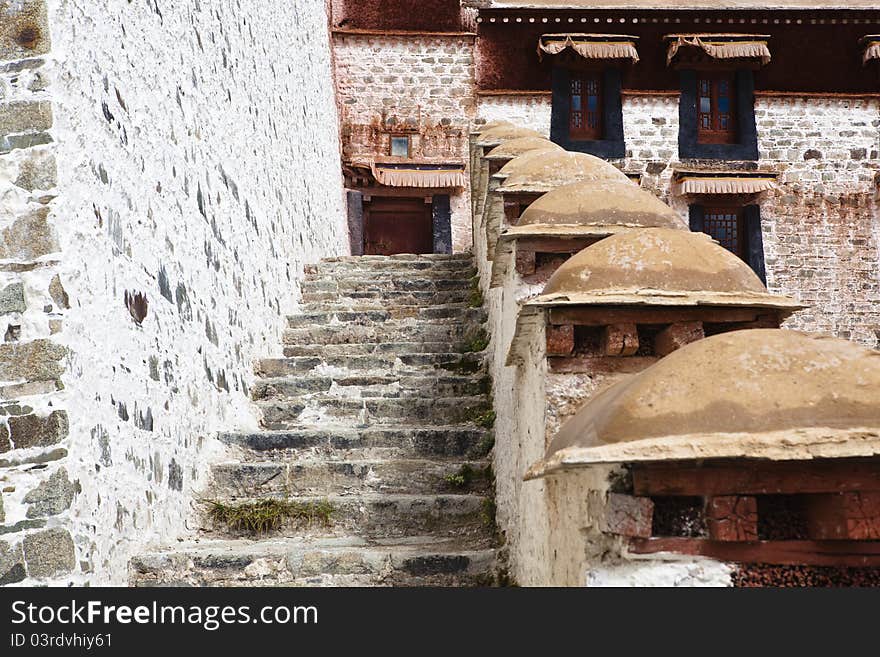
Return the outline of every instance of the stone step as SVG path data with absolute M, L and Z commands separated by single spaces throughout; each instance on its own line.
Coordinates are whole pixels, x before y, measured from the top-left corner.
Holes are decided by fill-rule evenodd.
M 312 422 L 317 423 L 326 422 L 328 418 L 344 418 L 359 426 L 397 422 L 415 424 L 440 425 L 475 422 L 478 417 L 490 410 L 491 405 L 484 396 L 424 398 L 420 397 L 404 398 L 347 399 L 331 396 L 325 393 L 318 393 L 308 397 L 285 401 L 261 401 L 257 403 L 262 413 L 264 427 L 268 429 L 283 429 L 294 423 Z
M 282 341 L 286 345 L 305 345 L 316 344 L 329 345 L 384 342 L 389 343 L 424 342 L 461 342 L 471 334 L 479 330 L 479 325 L 457 322 L 438 323 L 430 322 L 402 322 L 398 320 L 391 320 L 382 324 L 361 325 L 355 324 L 322 325 L 316 324 L 306 327 L 285 330 Z
M 322 293 L 331 292 L 343 294 L 351 292 L 409 291 L 418 292 L 457 291 L 469 292 L 471 288 L 471 279 L 462 277 L 452 278 L 415 278 L 411 276 L 385 276 L 381 277 L 373 276 L 361 278 L 321 277 L 312 275 L 306 277 L 301 287 L 302 292 L 315 293 Z
M 291 457 L 295 454 L 306 452 L 316 454 L 335 455 L 339 458 L 351 457 L 360 458 L 382 457 L 447 459 L 452 458 L 481 459 L 487 456 L 493 444 L 492 431 L 479 427 L 441 426 L 405 429 L 395 425 L 387 427 L 377 426 L 361 429 L 346 427 L 301 428 L 289 430 L 246 433 L 221 433 L 218 437 L 223 443 L 241 449 L 244 454 L 253 453 L 255 458 L 263 460 L 266 452 L 284 451 Z
M 310 316 L 320 313 L 338 314 L 343 313 L 384 312 L 387 319 L 456 319 L 461 320 L 465 315 L 465 311 L 472 309 L 468 303 L 455 303 L 426 305 L 421 303 L 413 305 L 403 305 L 392 302 L 373 300 L 351 300 L 351 303 L 339 302 L 316 302 L 304 303 L 301 307 L 301 314 Z
M 398 493 L 415 494 L 480 492 L 485 493 L 488 489 L 491 476 L 486 462 L 470 461 L 393 460 L 309 460 L 300 458 L 289 462 L 278 460 L 267 462 L 235 462 L 212 465 L 212 497 L 231 500 L 269 496 L 285 496 L 358 495 L 366 493 Z
M 331 303 L 346 306 L 355 306 L 367 304 L 392 304 L 396 306 L 416 306 L 420 307 L 464 303 L 468 302 L 471 297 L 471 293 L 469 289 L 440 291 L 416 291 L 394 290 L 327 292 L 302 292 L 302 300 L 304 305 Z
M 397 326 L 418 326 L 422 324 L 438 325 L 447 324 L 457 325 L 462 324 L 483 324 L 487 319 L 487 312 L 481 308 L 465 308 L 460 305 L 449 307 L 425 308 L 418 313 L 407 307 L 405 316 L 401 316 L 405 311 L 383 308 L 368 310 L 349 310 L 341 309 L 306 312 L 288 317 L 288 327 L 292 329 L 319 326 L 329 327 L 347 325 L 372 326 L 395 322 Z
M 283 349 L 284 356 L 288 358 L 301 357 L 319 357 L 328 358 L 354 356 L 409 354 L 428 354 L 463 353 L 467 351 L 468 342 L 464 340 L 457 342 L 411 342 L 389 343 L 380 342 L 370 343 L 350 343 L 325 345 L 319 344 L 310 344 L 286 345 Z
M 469 542 L 476 547 L 488 547 L 491 541 L 491 523 L 486 513 L 491 503 L 484 495 L 466 494 L 365 494 L 354 496 L 335 495 L 317 496 L 298 496 L 286 500 L 303 505 L 322 505 L 330 508 L 330 519 L 327 525 L 317 520 L 309 524 L 292 520 L 267 534 L 272 536 L 303 537 L 358 536 L 367 539 L 385 539 L 427 535 L 446 538 L 454 538 Z M 205 512 L 204 529 L 210 535 L 228 538 L 254 538 L 248 530 L 233 528 L 211 519 Z M 265 496 L 259 498 L 245 498 L 232 501 L 220 500 L 241 507 L 267 500 Z
M 177 547 L 173 551 L 134 557 L 130 569 L 130 586 L 150 586 L 254 587 L 259 586 L 484 586 L 493 584 L 496 556 L 493 549 L 469 550 L 452 543 L 419 543 L 396 545 L 372 545 L 358 538 L 306 542 L 292 540 L 236 541 L 208 541 Z
M 296 357 L 276 359 L 266 359 L 259 361 L 255 369 L 257 376 L 265 378 L 283 377 L 304 374 L 310 372 L 324 373 L 329 369 L 335 374 L 346 372 L 371 372 L 416 374 L 426 371 L 443 371 L 459 374 L 473 374 L 484 370 L 484 353 L 458 353 L 423 353 L 401 354 L 385 353 L 362 356 L 330 356 Z
M 251 390 L 253 400 L 277 400 L 294 398 L 309 394 L 328 392 L 340 397 L 363 398 L 401 398 L 434 395 L 454 397 L 488 394 L 490 384 L 487 376 L 480 377 L 431 373 L 430 375 L 413 376 L 389 375 L 308 375 L 293 377 L 258 379 Z
M 413 272 L 427 270 L 459 269 L 473 266 L 473 258 L 471 254 L 453 254 L 455 255 L 391 256 L 352 256 L 322 259 L 318 264 L 308 265 L 304 268 L 304 274 L 342 271 L 349 273 L 359 271 L 376 271 L 398 269 L 404 272 Z

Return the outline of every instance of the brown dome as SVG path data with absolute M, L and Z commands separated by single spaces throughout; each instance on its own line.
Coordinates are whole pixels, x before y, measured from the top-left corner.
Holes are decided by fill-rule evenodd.
M 590 304 L 691 305 L 695 304 L 760 306 L 778 308 L 800 308 L 792 299 L 769 294 L 759 278 L 746 263 L 704 234 L 668 228 L 645 228 L 611 236 L 586 248 L 567 261 L 553 274 L 542 293 L 534 302 L 547 305 Z
M 504 126 L 513 125 L 510 121 L 504 120 L 495 120 L 486 123 L 482 125 L 473 127 L 471 130 L 471 134 L 476 135 L 481 134 L 489 130 L 499 127 Z
M 754 457 L 794 459 L 841 455 L 863 455 L 880 451 L 880 353 L 843 339 L 811 336 L 800 332 L 774 329 L 756 329 L 724 333 L 689 344 L 642 371 L 604 390 L 590 401 L 561 428 L 548 449 L 546 461 L 532 475 L 591 463 L 678 459 Z
M 553 151 L 564 151 L 562 147 L 542 137 L 522 137 L 507 141 L 492 149 L 488 154 L 483 157 L 488 160 L 511 160 L 519 156 L 532 151 L 542 150 Z
M 494 147 L 510 140 L 527 137 L 540 138 L 545 138 L 538 131 L 520 127 L 510 124 L 504 124 L 482 131 L 477 141 L 477 146 L 486 147 Z
M 580 181 L 591 180 L 619 180 L 635 186 L 624 173 L 606 161 L 588 154 L 552 151 L 532 151 L 512 160 L 499 171 L 500 176 L 507 176 L 500 190 L 506 192 L 545 193 L 557 187 Z
M 613 229 L 608 232 L 616 232 L 620 229 L 660 227 L 676 230 L 688 230 L 687 225 L 675 211 L 652 194 L 631 183 L 620 180 L 587 180 L 558 187 L 536 200 L 526 209 L 517 223 L 517 232 L 540 228 L 573 229 L 586 227 Z

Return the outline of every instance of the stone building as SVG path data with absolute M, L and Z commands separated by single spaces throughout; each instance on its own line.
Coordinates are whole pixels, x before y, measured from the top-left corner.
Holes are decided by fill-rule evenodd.
M 864 0 L 839 5 L 807 0 L 709 2 L 533 0 L 314 0 L 229 7 L 192 0 L 134 3 L 110 11 L 86 0 L 0 0 L 0 440 L 0 585 L 136 584 L 261 585 L 687 584 L 876 583 L 880 534 L 876 353 L 880 291 L 876 176 L 880 163 L 880 5 Z M 759 458 L 761 486 L 742 480 Z M 769 405 L 763 420 L 742 409 Z M 657 398 L 646 415 L 638 394 Z M 835 337 L 808 337 L 779 327 Z

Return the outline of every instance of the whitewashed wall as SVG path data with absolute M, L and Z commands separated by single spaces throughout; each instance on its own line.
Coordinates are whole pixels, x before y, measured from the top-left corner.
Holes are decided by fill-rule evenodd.
M 62 252 L 60 274 L 71 304 L 56 340 L 69 349 L 63 390 L 44 402 L 69 409 L 67 472 L 78 489 L 69 514 L 78 565 L 64 580 L 124 584 L 130 555 L 152 543 L 172 540 L 186 532 L 191 504 L 217 451 L 213 433 L 255 426 L 257 421 L 248 397 L 254 359 L 280 352 L 284 316 L 294 309 L 303 265 L 347 249 L 335 100 L 324 1 L 231 3 L 202 1 L 113 3 L 91 0 L 49 0 L 49 23 L 51 27 L 58 195 L 51 211 Z M 149 309 L 140 325 L 133 320 L 125 301 L 125 293 L 145 295 Z

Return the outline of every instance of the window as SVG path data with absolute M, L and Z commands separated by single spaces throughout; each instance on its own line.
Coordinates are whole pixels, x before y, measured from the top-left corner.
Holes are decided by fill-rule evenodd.
M 701 73 L 698 77 L 698 143 L 705 144 L 729 144 L 736 143 L 737 137 L 735 110 L 736 105 L 735 90 L 735 76 L 731 74 L 716 74 L 712 75 Z
M 747 247 L 743 223 L 743 209 L 730 207 L 705 207 L 703 231 L 711 236 L 725 248 L 744 260 L 746 259 Z
M 407 136 L 391 136 L 390 156 L 409 158 L 410 156 L 410 138 Z
M 748 263 L 765 285 L 766 279 L 760 206 L 756 204 L 743 205 L 737 204 L 730 199 L 708 197 L 706 205 L 696 204 L 689 206 L 689 223 L 692 231 L 707 233 L 724 247 Z
M 572 77 L 570 81 L 570 107 L 569 134 L 571 139 L 582 140 L 598 140 L 602 138 L 602 104 L 601 81 L 598 75 Z

